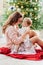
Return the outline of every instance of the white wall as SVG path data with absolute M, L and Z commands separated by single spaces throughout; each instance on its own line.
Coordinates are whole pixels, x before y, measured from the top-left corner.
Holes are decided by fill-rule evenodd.
M 3 13 L 3 0 L 0 0 L 0 15 L 4 14 Z

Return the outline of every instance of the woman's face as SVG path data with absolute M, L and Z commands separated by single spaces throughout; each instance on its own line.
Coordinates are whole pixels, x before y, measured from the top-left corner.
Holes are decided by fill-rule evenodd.
M 17 25 L 22 23 L 23 19 L 22 17 L 20 19 L 19 17 L 17 24 L 16 22 Z

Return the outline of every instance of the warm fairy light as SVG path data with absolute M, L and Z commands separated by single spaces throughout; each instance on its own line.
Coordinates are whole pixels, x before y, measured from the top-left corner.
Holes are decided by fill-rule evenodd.
M 21 12 L 24 14 L 25 14 L 25 12 Z
M 30 9 L 26 8 L 26 12 L 27 11 Z
M 38 0 L 35 1 L 37 2 Z
M 32 0 L 29 1 L 32 2 Z
M 19 8 L 16 10 L 19 12 L 22 10 Z
M 15 7 L 18 8 L 18 6 Z
M 32 16 L 32 13 L 29 14 Z
M 35 20 L 37 19 L 36 17 Z
M 19 2 L 18 4 L 20 4 Z
M 15 2 L 14 5 L 15 7 Z
M 37 10 L 37 8 L 34 8 L 34 10 Z
M 23 6 L 20 7 L 23 8 Z

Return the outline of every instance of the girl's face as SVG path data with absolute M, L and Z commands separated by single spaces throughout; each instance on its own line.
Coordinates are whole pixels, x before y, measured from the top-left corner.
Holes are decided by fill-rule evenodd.
M 22 23 L 22 26 L 27 27 L 28 27 L 28 25 L 26 21 Z

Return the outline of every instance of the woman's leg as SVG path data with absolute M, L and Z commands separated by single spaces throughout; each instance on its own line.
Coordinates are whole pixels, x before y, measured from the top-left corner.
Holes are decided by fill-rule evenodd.
M 35 36 L 31 38 L 30 39 L 33 44 L 37 43 L 39 45 L 43 48 L 43 41 L 37 36 Z

